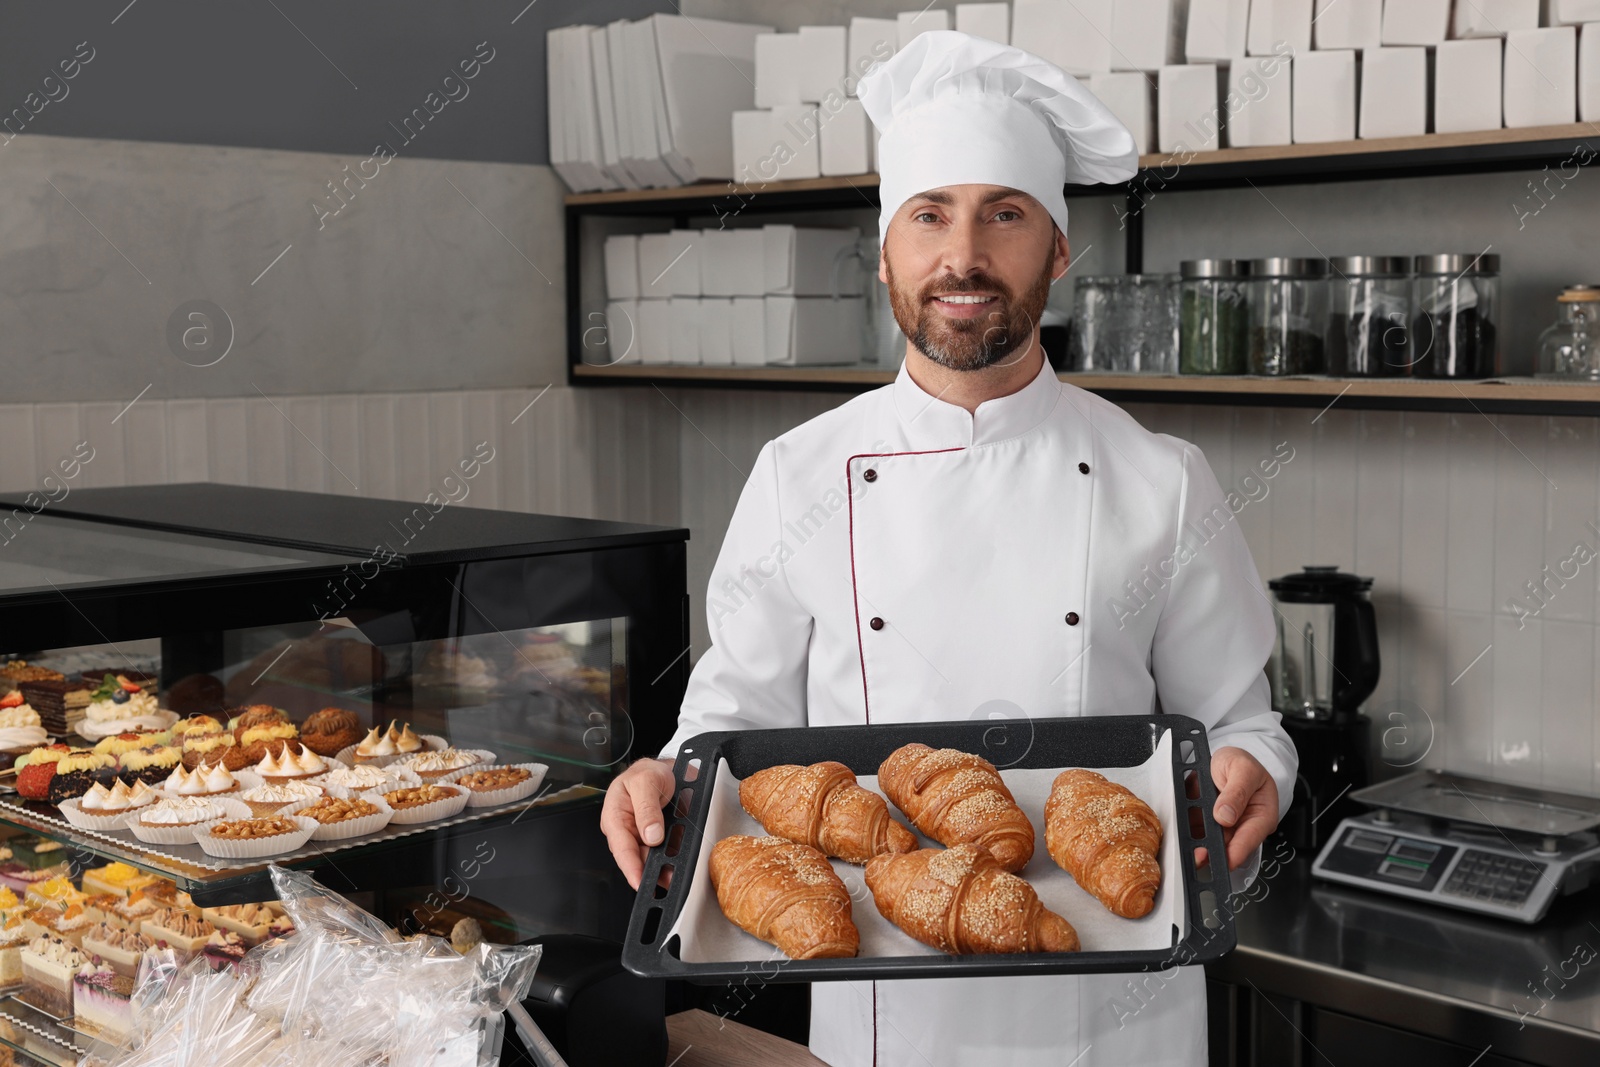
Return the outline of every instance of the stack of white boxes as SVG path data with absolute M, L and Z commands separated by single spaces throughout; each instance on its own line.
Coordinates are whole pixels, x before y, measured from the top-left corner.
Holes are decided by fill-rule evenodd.
M 584 361 L 601 364 L 815 365 L 856 363 L 861 359 L 866 321 L 861 268 L 851 261 L 861 234 L 854 228 L 814 228 L 772 224 L 740 229 L 673 230 L 660 233 L 611 235 L 604 244 L 607 305 L 605 345 L 589 344 Z

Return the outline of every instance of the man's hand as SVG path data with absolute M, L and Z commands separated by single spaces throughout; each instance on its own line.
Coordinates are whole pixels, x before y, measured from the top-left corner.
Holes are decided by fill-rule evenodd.
M 643 759 L 631 765 L 610 784 L 603 804 L 600 826 L 618 866 L 633 888 L 637 889 L 642 874 L 647 847 L 662 844 L 664 828 L 663 808 L 673 797 L 675 782 L 671 760 Z
M 1231 871 L 1242 865 L 1278 824 L 1279 798 L 1275 781 L 1261 763 L 1249 753 L 1236 747 L 1222 747 L 1212 755 L 1211 773 L 1218 790 L 1218 798 L 1213 815 L 1222 827 L 1227 850 L 1228 867 Z

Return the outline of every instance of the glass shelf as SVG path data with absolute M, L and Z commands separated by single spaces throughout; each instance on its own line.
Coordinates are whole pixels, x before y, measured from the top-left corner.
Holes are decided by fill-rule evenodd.
M 17 998 L 15 994 L 19 987 L 12 987 L 0 994 L 0 1016 L 11 1026 L 13 1033 L 10 1039 L 0 1032 L 0 1043 L 27 1057 L 27 1062 L 47 1063 L 51 1067 L 98 1067 L 114 1058 L 121 1049 L 118 1045 L 74 1029 L 70 1020 L 59 1020 Z

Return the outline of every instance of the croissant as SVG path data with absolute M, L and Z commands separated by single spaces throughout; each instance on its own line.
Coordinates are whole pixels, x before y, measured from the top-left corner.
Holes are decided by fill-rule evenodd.
M 799 959 L 854 957 L 859 949 L 860 935 L 851 917 L 851 900 L 846 888 L 823 854 L 811 847 L 772 836 L 758 837 L 738 835 L 725 838 L 714 845 L 709 864 L 710 879 L 724 914 L 744 931 L 775 945 L 789 957 Z
M 1151 807 L 1126 788 L 1091 770 L 1065 770 L 1055 779 L 1045 807 L 1047 850 L 1056 863 L 1068 872 L 1082 888 L 1100 900 L 1110 911 L 1125 918 L 1138 918 L 1150 912 L 1162 878 L 1157 856 L 1161 840 L 1161 823 Z
M 850 863 L 863 864 L 880 852 L 909 852 L 919 847 L 914 834 L 892 818 L 884 799 L 856 783 L 855 775 L 842 763 L 824 762 L 808 765 L 778 765 L 755 773 L 740 782 L 740 803 L 770 834 L 808 845 Z
M 934 750 L 916 742 L 895 750 L 879 768 L 879 786 L 924 834 L 950 847 L 967 841 L 985 845 L 1004 869 L 1015 873 L 1027 865 L 1034 851 L 1034 829 L 991 763 L 977 756 L 955 749 Z
M 908 854 L 880 854 L 867 863 L 865 878 L 880 912 L 913 938 L 951 954 L 1054 952 L 1078 951 L 1078 934 L 1066 919 L 1046 909 L 1027 880 L 1006 871 L 986 848 L 973 842 L 942 849 L 924 849 Z

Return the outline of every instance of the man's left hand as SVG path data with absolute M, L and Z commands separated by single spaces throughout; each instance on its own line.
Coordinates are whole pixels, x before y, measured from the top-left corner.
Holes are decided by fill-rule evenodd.
M 1242 865 L 1278 824 L 1279 798 L 1275 781 L 1261 763 L 1247 751 L 1234 747 L 1222 747 L 1212 755 L 1211 773 L 1219 794 L 1213 815 L 1223 829 L 1229 869 L 1233 870 Z

